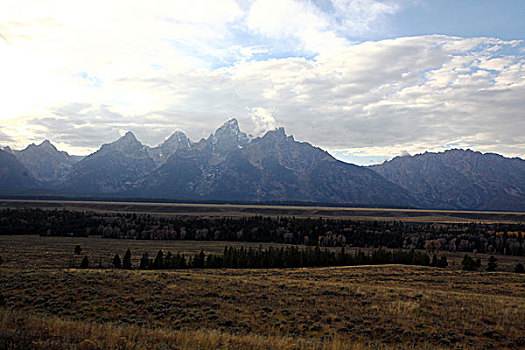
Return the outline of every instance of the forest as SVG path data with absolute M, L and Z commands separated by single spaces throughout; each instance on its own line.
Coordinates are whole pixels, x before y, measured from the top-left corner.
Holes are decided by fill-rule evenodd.
M 393 221 L 365 221 L 317 218 L 273 217 L 254 216 L 234 217 L 155 216 L 157 215 L 130 213 L 100 213 L 88 211 L 29 209 L 2 209 L 0 213 L 0 235 L 36 234 L 43 236 L 67 236 L 76 237 L 99 236 L 110 238 L 145 240 L 193 240 L 285 243 L 325 247 L 351 247 L 403 249 L 407 250 L 420 249 L 430 252 L 445 251 L 473 252 L 521 256 L 525 255 L 524 232 L 524 224 L 456 223 L 452 224 L 412 223 Z

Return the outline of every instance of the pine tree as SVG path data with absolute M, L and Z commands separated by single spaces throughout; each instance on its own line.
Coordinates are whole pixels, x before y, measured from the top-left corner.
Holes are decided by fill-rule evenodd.
M 82 247 L 81 249 L 80 245 L 76 245 L 74 249 L 74 253 L 77 255 L 80 255 L 82 252 Z
M 525 273 L 525 268 L 523 264 L 522 263 L 518 263 L 515 267 L 514 272 L 517 273 Z
M 204 268 L 205 266 L 205 255 L 202 249 L 201 250 L 199 254 L 199 263 L 201 268 Z
M 476 262 L 470 257 L 471 256 L 465 255 L 462 261 L 462 269 L 468 271 L 473 271 L 477 270 L 478 267 Z
M 434 254 L 432 260 L 432 261 L 430 266 L 434 267 L 438 267 L 439 266 L 439 262 L 436 254 Z
M 121 260 L 119 255 L 118 253 L 116 254 L 115 255 L 113 259 L 112 264 L 114 268 L 121 268 L 122 266 Z
M 164 263 L 163 254 L 162 250 L 159 250 L 153 262 L 153 266 L 151 266 L 155 269 L 163 269 L 164 267 Z
M 491 255 L 488 260 L 487 267 L 487 271 L 495 271 L 498 266 L 497 259 L 492 255 Z
M 80 265 L 80 268 L 89 268 L 89 261 L 87 256 L 84 256 L 84 257 Z
M 140 260 L 140 263 L 139 268 L 141 269 L 145 269 L 149 268 L 150 264 L 150 260 L 147 252 L 144 252 Z
M 172 269 L 173 267 L 173 261 L 174 257 L 171 252 L 172 251 L 168 251 L 164 260 L 164 268 L 168 269 Z
M 476 266 L 476 268 L 480 268 L 482 266 L 481 259 L 479 258 L 477 258 L 475 262 Z
M 127 269 L 131 269 L 132 267 L 131 257 L 131 253 L 130 249 L 127 249 L 127 250 L 123 259 L 123 260 L 122 264 L 123 268 Z
M 448 266 L 448 264 L 447 260 L 445 256 L 442 256 L 439 262 L 439 267 L 444 268 Z

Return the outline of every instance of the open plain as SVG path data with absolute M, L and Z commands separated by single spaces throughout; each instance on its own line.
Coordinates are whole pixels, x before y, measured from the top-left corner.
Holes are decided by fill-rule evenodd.
M 448 256 L 452 266 L 446 269 L 397 265 L 344 267 L 340 268 L 173 270 L 152 271 L 109 269 L 69 269 L 67 265 L 77 244 L 83 248 L 82 254 L 107 267 L 114 253 L 123 254 L 129 247 L 136 267 L 140 253 L 147 251 L 152 255 L 159 249 L 166 251 L 192 253 L 201 249 L 208 253 L 221 251 L 227 245 L 259 245 L 227 242 L 149 241 L 114 240 L 95 237 L 83 238 L 22 236 L 2 236 L 0 242 L 0 255 L 5 261 L 0 267 L 0 281 L 2 298 L 0 330 L 0 348 L 17 349 L 136 349 L 251 348 L 324 349 L 399 348 L 422 349 L 449 348 L 480 349 L 525 347 L 525 275 L 505 271 L 522 258 L 501 259 L 503 272 L 461 272 L 453 256 Z
M 234 204 L 171 203 L 148 202 L 75 200 L 38 200 L 0 199 L 0 208 L 29 208 L 58 209 L 107 213 L 143 213 L 161 215 L 227 217 L 239 217 L 259 215 L 264 216 L 273 216 L 318 217 L 340 219 L 383 221 L 396 221 L 426 223 L 525 223 L 525 212 L 479 211 L 434 210 L 414 209 L 368 208 L 317 206 Z

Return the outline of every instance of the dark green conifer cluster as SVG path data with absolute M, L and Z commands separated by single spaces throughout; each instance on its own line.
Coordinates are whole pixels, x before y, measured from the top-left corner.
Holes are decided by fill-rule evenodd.
M 481 266 L 481 259 L 479 258 L 478 257 L 475 261 L 473 258 L 466 254 L 463 259 L 461 263 L 462 265 L 462 269 L 466 271 L 474 271 L 478 270 Z
M 360 251 L 353 253 L 346 253 L 344 248 L 337 252 L 317 247 L 313 248 L 301 249 L 297 247 L 291 246 L 290 247 L 278 248 L 271 247 L 264 249 L 226 247 L 222 254 L 206 254 L 202 251 L 189 256 L 167 253 L 166 255 L 161 249 L 152 260 L 146 251 L 142 256 L 139 265 L 139 269 L 171 269 L 194 268 L 287 268 L 310 267 L 344 266 L 367 265 L 396 264 L 430 266 L 431 262 L 429 256 L 422 252 L 397 250 L 393 251 L 388 251 L 384 249 L 377 249 L 367 253 Z M 446 259 L 443 257 L 437 261 L 441 263 L 435 266 L 442 267 L 447 266 Z

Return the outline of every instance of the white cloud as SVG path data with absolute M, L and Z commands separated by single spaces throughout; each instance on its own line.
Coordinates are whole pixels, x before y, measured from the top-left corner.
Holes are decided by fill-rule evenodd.
M 298 49 L 312 53 L 330 54 L 342 47 L 347 46 L 351 40 L 358 38 L 364 33 L 382 30 L 379 20 L 384 16 L 393 14 L 401 8 L 398 3 L 372 0 L 335 0 L 328 2 L 330 8 L 326 10 L 310 1 L 282 0 L 256 0 L 251 7 L 246 21 L 250 29 L 272 38 L 286 41 L 288 45 L 295 45 Z
M 393 14 L 400 10 L 401 4 L 393 1 L 359 0 L 333 0 L 334 12 L 340 22 L 343 29 L 348 33 L 353 33 L 362 34 L 366 32 L 379 30 L 376 27 L 381 24 L 377 21 L 383 16 Z
M 18 0 L 0 3 L 0 95 L 0 141 L 17 147 L 47 138 L 65 146 L 68 151 L 88 152 L 119 136 L 119 130 L 133 130 L 137 137 L 149 144 L 156 144 L 176 129 L 183 129 L 195 140 L 208 135 L 230 115 L 236 116 L 243 125 L 253 125 L 245 131 L 256 134 L 275 126 L 274 115 L 278 116 L 280 124 L 297 138 L 331 150 L 368 157 L 396 156 L 405 150 L 412 154 L 441 147 L 467 147 L 525 157 L 525 101 L 525 62 L 522 42 L 489 38 L 464 38 L 445 36 L 421 36 L 351 44 L 352 38 L 381 26 L 381 18 L 400 10 L 400 5 L 392 1 L 330 1 L 325 9 L 317 3 L 286 0 L 245 3 L 211 1 L 191 2 L 156 1 L 154 5 L 140 1 L 83 2 Z
M 272 114 L 271 110 L 261 107 L 252 107 L 251 119 L 255 125 L 255 136 L 261 136 L 269 130 L 273 130 L 277 128 L 277 124 L 275 119 Z

